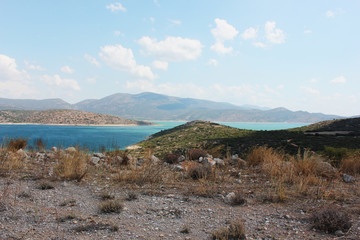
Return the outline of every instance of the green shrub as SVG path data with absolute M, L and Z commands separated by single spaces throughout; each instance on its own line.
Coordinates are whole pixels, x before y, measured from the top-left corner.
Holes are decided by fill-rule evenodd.
M 332 164 L 337 167 L 339 167 L 342 159 L 346 158 L 349 154 L 350 152 L 350 150 L 346 148 L 334 148 L 336 147 L 325 146 L 325 148 L 323 154 L 330 159 Z

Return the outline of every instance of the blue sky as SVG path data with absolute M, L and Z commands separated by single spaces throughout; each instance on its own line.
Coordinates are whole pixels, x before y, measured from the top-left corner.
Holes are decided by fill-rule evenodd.
M 0 97 L 11 98 L 31 98 L 35 99 L 60 98 L 72 103 L 91 98 L 101 98 L 114 93 L 137 93 L 148 91 L 181 97 L 188 97 L 227 102 L 239 105 L 248 104 L 273 108 L 278 107 L 347 116 L 360 115 L 360 1 L 354 0 L 340 1 L 322 0 L 312 1 L 226 0 L 197 0 L 193 1 L 175 0 L 170 1 L 156 0 L 89 1 L 0 0 Z

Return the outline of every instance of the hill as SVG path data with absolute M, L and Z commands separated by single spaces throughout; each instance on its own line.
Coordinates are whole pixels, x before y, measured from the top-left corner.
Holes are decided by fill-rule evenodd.
M 293 111 L 283 108 L 268 109 L 256 106 L 243 105 L 239 106 L 227 103 L 189 98 L 183 98 L 170 96 L 148 92 L 137 94 L 118 93 L 99 99 L 87 99 L 75 104 L 70 104 L 60 99 L 36 100 L 21 100 L 0 98 L 0 110 L 38 110 L 61 109 L 71 109 L 119 116 L 132 119 L 163 120 L 175 120 L 190 121 L 200 119 L 208 121 L 223 122 L 301 122 L 310 123 L 339 118 L 340 116 L 317 113 L 311 113 L 303 111 Z
M 171 152 L 175 152 L 183 154 L 188 150 L 192 148 L 200 148 L 205 150 L 216 156 L 237 153 L 246 153 L 255 146 L 264 145 L 275 148 L 280 148 L 289 153 L 295 154 L 301 149 L 308 149 L 314 151 L 323 151 L 326 146 L 338 148 L 360 149 L 360 131 L 355 127 L 360 125 L 360 118 L 351 118 L 332 121 L 327 121 L 314 124 L 305 127 L 285 130 L 267 131 L 257 131 L 238 129 L 210 122 L 202 121 L 192 121 L 174 128 L 162 131 L 151 136 L 148 139 L 137 144 L 142 150 L 153 149 L 157 154 L 162 155 Z M 315 132 L 332 131 L 336 134 L 309 134 L 310 130 Z M 357 129 L 356 131 L 348 131 L 351 129 Z
M 115 116 L 72 110 L 54 110 L 36 111 L 14 110 L 2 110 L 0 113 L 0 123 L 22 123 L 45 124 L 53 124 L 76 125 L 150 125 L 151 123 L 126 119 Z

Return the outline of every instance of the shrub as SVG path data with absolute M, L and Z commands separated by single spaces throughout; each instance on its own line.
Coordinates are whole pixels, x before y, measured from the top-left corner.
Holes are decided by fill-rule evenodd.
M 52 184 L 46 181 L 41 182 L 38 186 L 38 189 L 43 190 L 53 189 L 54 187 Z
M 7 142 L 6 146 L 7 145 L 8 150 L 15 152 L 20 149 L 25 149 L 27 145 L 27 139 L 23 138 L 19 138 L 15 139 L 11 139 Z
M 341 170 L 349 174 L 360 174 L 360 152 L 356 152 L 354 153 L 349 155 L 342 160 L 340 166 Z
M 247 238 L 246 237 L 244 225 L 242 221 L 232 221 L 229 226 L 225 228 L 218 230 L 212 233 L 212 239 L 215 240 L 233 240 L 238 239 L 242 240 Z
M 164 162 L 172 164 L 177 162 L 180 156 L 176 154 L 169 153 L 165 155 L 164 158 Z
M 36 138 L 38 139 L 34 139 L 34 143 L 35 149 L 40 151 L 45 149 L 46 147 L 46 145 L 42 139 L 43 138 Z
M 242 193 L 238 191 L 236 191 L 234 196 L 232 196 L 229 200 L 229 204 L 235 206 L 242 205 L 246 203 L 246 199 L 244 198 Z
M 207 155 L 207 154 L 204 150 L 198 149 L 192 149 L 188 151 L 189 160 L 197 160 L 201 157 L 206 157 Z
M 188 176 L 194 180 L 203 179 L 201 178 L 206 178 L 210 175 L 212 171 L 211 172 L 211 168 L 209 165 L 205 165 L 197 163 L 198 164 L 190 165 L 189 167 L 187 171 L 188 171 Z
M 311 220 L 312 220 L 312 227 L 318 230 L 323 231 L 329 233 L 334 233 L 339 230 L 344 231 L 344 232 L 351 228 L 351 224 L 350 219 L 347 213 L 338 207 L 336 206 L 326 206 L 313 213 Z
M 112 200 L 107 200 L 103 202 L 99 205 L 99 209 L 101 213 L 120 213 L 123 208 L 123 204 L 120 200 L 114 199 Z
M 256 147 L 251 150 L 247 157 L 247 163 L 251 166 L 256 166 L 260 164 L 265 162 L 269 163 L 274 161 L 279 158 L 279 154 L 272 148 L 269 148 L 265 146 L 259 146 L 261 147 Z
M 87 171 L 87 161 L 88 157 L 86 153 L 79 151 L 77 151 L 73 153 L 64 154 L 59 156 L 59 164 L 56 168 L 56 173 L 62 178 L 68 180 L 74 180 L 81 181 L 82 178 L 86 175 Z
M 127 198 L 126 196 L 125 200 L 130 201 L 136 200 L 137 199 L 137 195 L 133 192 L 129 192 L 127 195 Z
M 341 160 L 348 156 L 350 150 L 346 148 L 338 148 L 327 146 L 325 146 L 324 153 L 324 155 L 328 157 L 331 161 L 334 166 L 339 167 Z

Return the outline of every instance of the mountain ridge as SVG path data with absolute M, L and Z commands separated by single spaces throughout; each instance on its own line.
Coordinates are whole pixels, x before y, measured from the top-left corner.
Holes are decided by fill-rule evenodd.
M 104 114 L 108 114 L 130 119 L 147 120 L 161 120 L 165 121 L 182 120 L 186 121 L 199 120 L 222 122 L 300 122 L 309 123 L 340 118 L 341 116 L 318 113 L 311 113 L 304 111 L 292 111 L 282 107 L 271 109 L 261 107 L 244 105 L 239 106 L 224 102 L 218 102 L 207 100 L 191 98 L 184 98 L 148 92 L 138 93 L 140 94 L 117 93 L 98 99 L 86 99 L 74 104 L 70 104 L 59 98 L 55 99 L 32 100 L 30 99 L 10 99 L 0 98 L 0 110 L 35 110 L 68 109 L 84 111 Z

